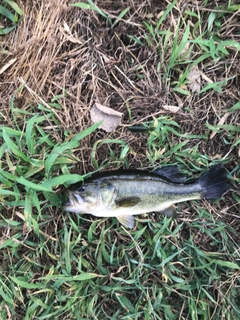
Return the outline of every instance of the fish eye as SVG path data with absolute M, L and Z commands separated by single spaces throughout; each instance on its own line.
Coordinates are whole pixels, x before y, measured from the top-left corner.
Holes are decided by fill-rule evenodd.
M 80 192 L 84 192 L 85 191 L 85 187 L 81 186 L 82 187 L 79 187 L 78 191 Z

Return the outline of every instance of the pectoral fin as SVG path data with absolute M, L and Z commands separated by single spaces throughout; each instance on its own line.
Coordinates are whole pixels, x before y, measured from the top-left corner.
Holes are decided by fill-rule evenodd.
M 141 201 L 142 200 L 138 197 L 125 197 L 127 198 L 123 198 L 115 201 L 115 202 L 118 208 L 119 207 L 124 207 L 126 208 L 133 207 Z
M 132 215 L 124 215 L 116 217 L 120 223 L 129 228 L 133 228 L 134 226 L 134 219 Z
M 178 218 L 177 217 L 176 210 L 174 206 L 172 205 L 170 206 L 159 213 L 163 214 L 168 217 L 172 217 L 174 219 Z

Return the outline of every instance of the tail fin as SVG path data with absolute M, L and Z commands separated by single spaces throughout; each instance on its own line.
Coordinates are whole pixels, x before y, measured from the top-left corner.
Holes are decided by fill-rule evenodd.
M 222 164 L 218 164 L 202 175 L 197 181 L 201 186 L 202 187 L 203 197 L 208 200 L 213 199 L 221 198 L 223 194 L 227 192 L 231 189 L 231 185 L 228 183 L 227 172 L 225 168 Z

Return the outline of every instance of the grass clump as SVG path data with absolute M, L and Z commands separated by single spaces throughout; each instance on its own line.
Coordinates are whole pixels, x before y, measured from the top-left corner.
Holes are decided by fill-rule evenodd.
M 0 136 L 3 141 L 1 148 L 0 158 L 2 162 L 0 169 L 1 190 L 0 191 L 2 204 L 8 207 L 13 207 L 24 206 L 24 215 L 23 219 L 28 230 L 32 228 L 39 234 L 39 226 L 33 214 L 33 207 L 37 212 L 41 219 L 42 216 L 43 205 L 61 207 L 62 203 L 61 197 L 57 195 L 57 188 L 62 185 L 67 186 L 83 179 L 81 175 L 69 173 L 70 167 L 79 161 L 72 156 L 71 150 L 79 146 L 80 141 L 95 130 L 98 126 L 98 124 L 93 125 L 80 133 L 69 138 L 60 144 L 52 139 L 44 132 L 43 127 L 44 123 L 50 118 L 55 121 L 54 116 L 51 112 L 41 116 L 38 114 L 33 115 L 29 112 L 25 112 L 24 124 L 25 128 L 22 129 L 16 124 L 17 129 L 4 126 L 0 128 Z M 22 110 L 13 109 L 13 118 L 16 119 L 16 115 Z M 42 199 L 38 199 L 40 194 Z M 41 108 L 41 104 L 37 107 Z

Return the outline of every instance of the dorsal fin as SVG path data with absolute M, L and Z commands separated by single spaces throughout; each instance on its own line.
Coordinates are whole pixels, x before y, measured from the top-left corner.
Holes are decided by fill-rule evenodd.
M 186 177 L 177 166 L 173 165 L 174 166 L 167 166 L 160 168 L 155 169 L 152 171 L 153 173 L 162 177 L 170 182 L 182 184 L 183 183 L 186 181 Z

